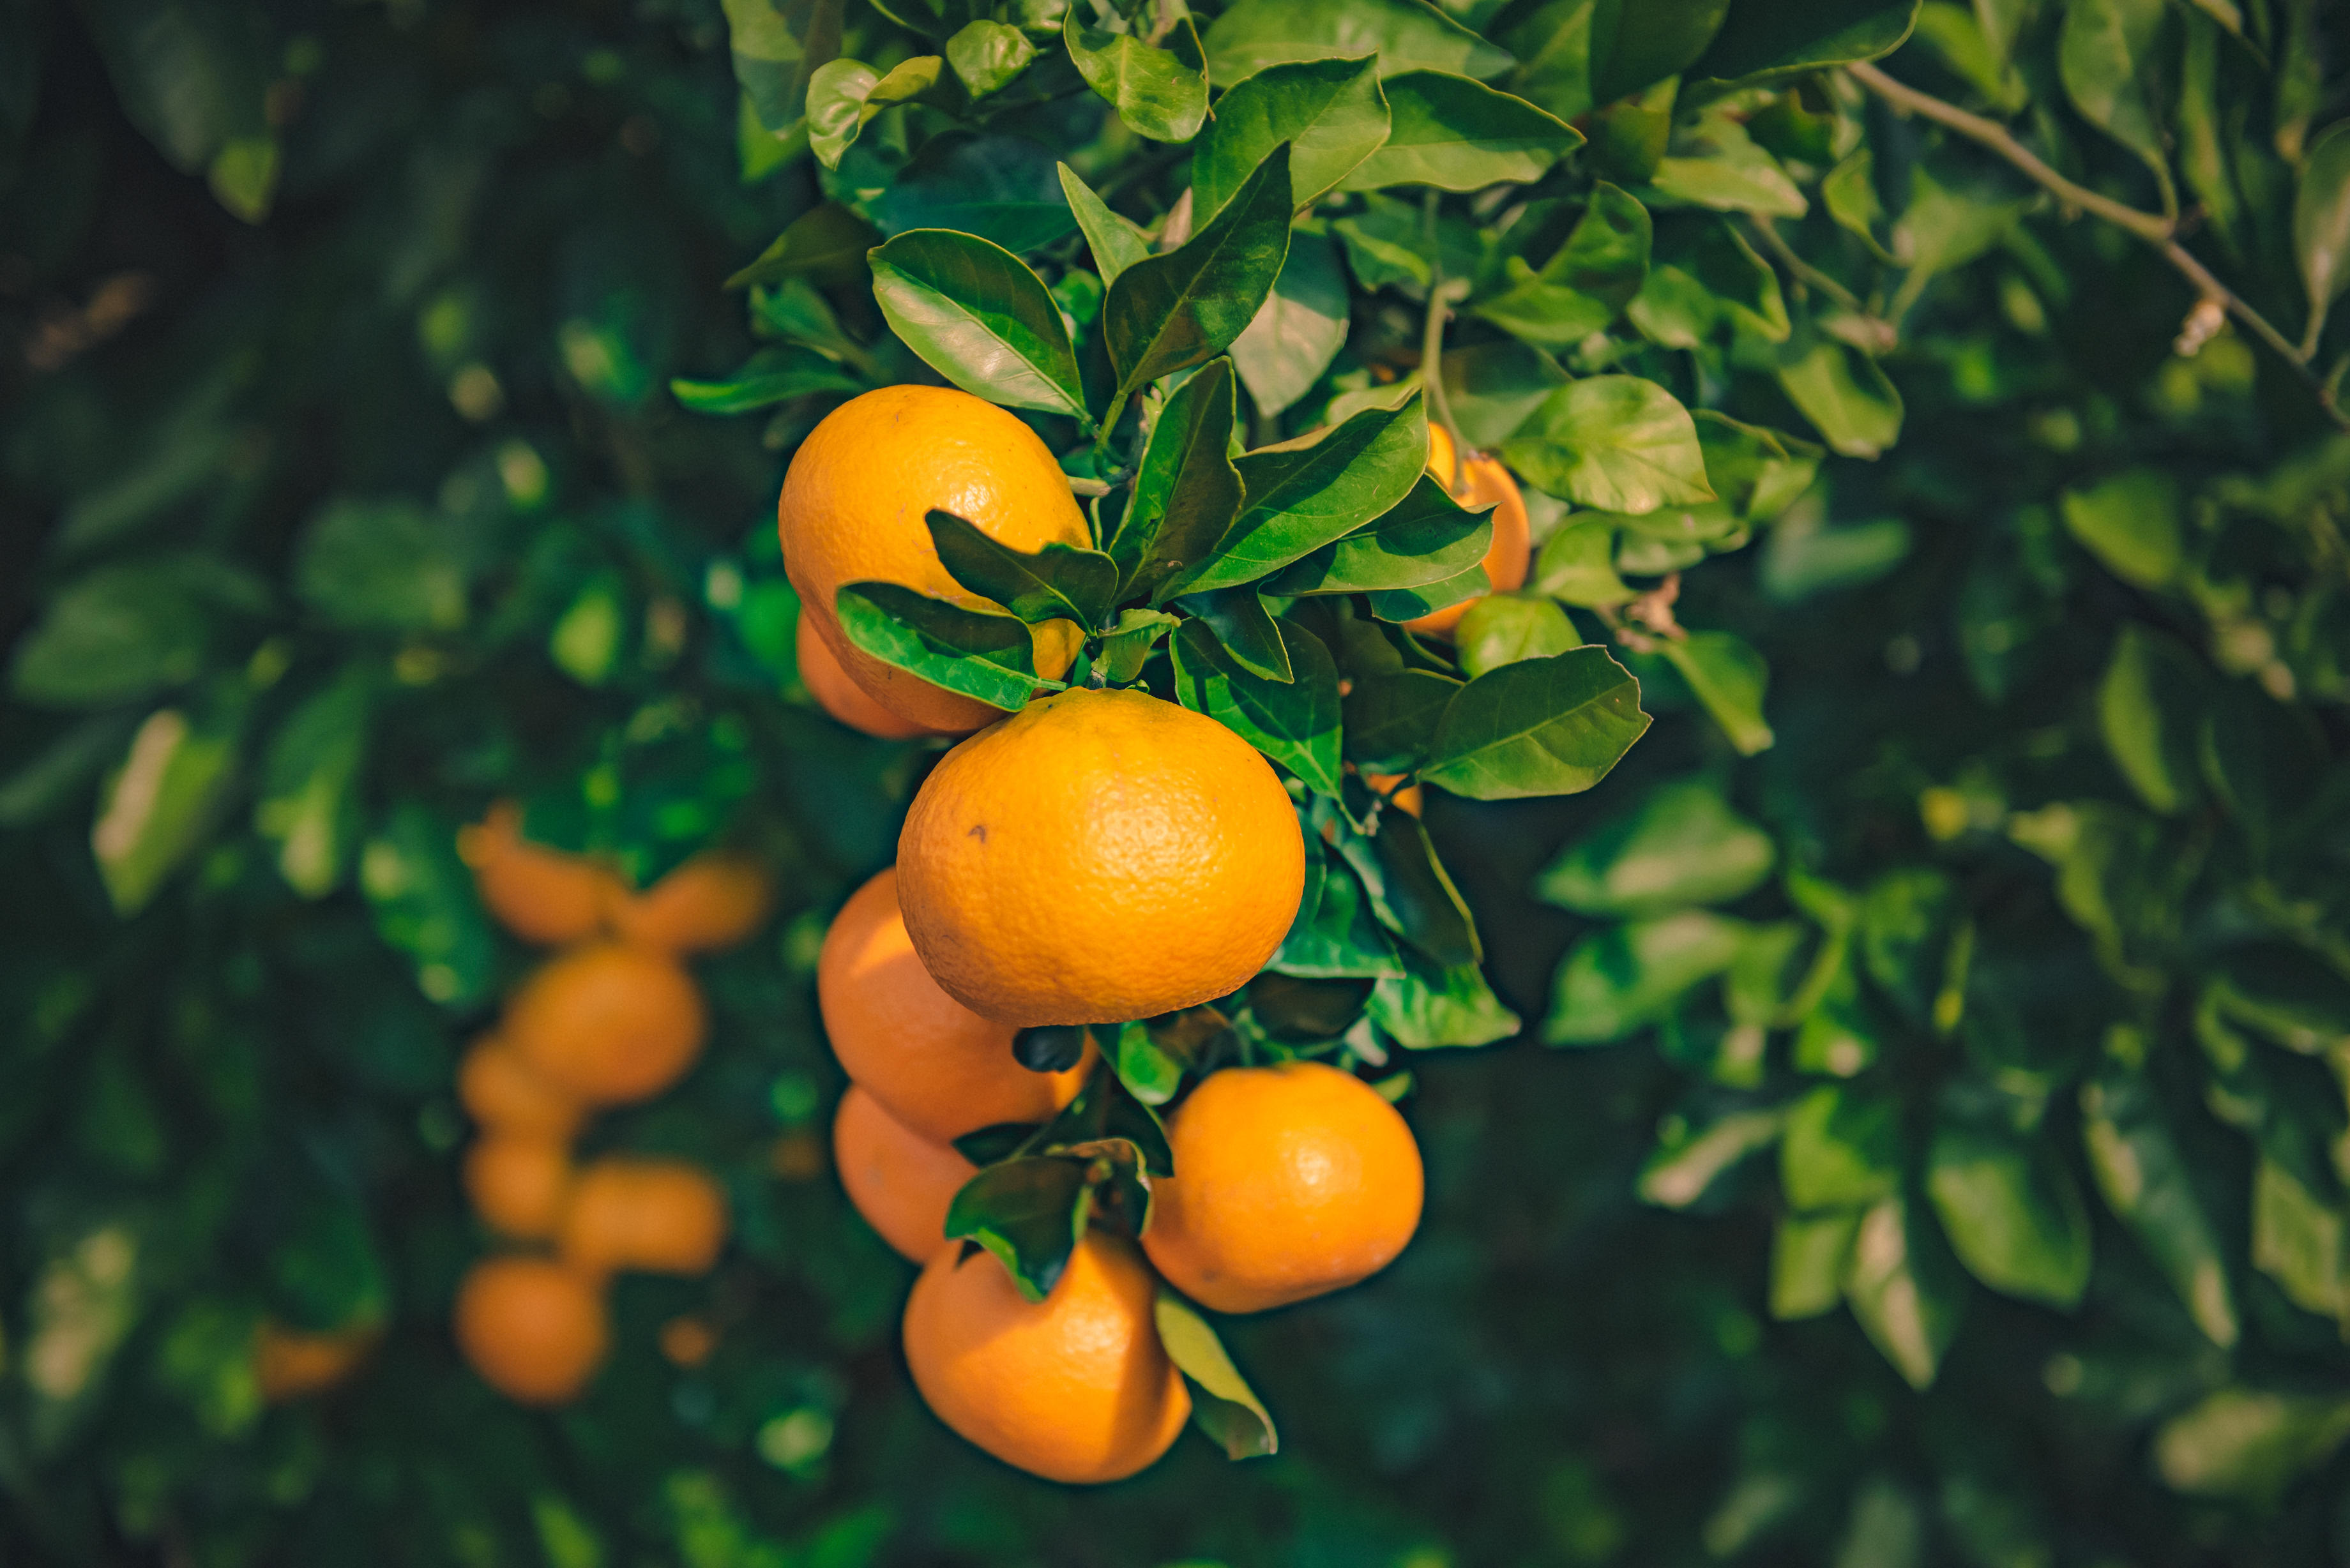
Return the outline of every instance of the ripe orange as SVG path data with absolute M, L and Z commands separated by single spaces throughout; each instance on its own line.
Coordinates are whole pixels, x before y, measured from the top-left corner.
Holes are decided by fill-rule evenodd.
M 946 388 L 902 384 L 868 392 L 833 410 L 804 441 L 791 462 L 778 501 L 778 523 L 787 574 L 814 628 L 858 685 L 901 720 L 946 732 L 965 732 L 1001 716 L 996 709 L 931 684 L 868 655 L 847 641 L 835 613 L 836 592 L 849 582 L 869 580 L 893 583 L 977 610 L 1003 613 L 998 606 L 960 586 L 939 560 L 925 518 L 932 508 L 953 512 L 1012 549 L 1034 551 L 1053 541 L 1084 547 L 1091 543 L 1090 528 L 1057 462 L 1040 439 L 1014 416 L 967 393 Z M 1083 640 L 1083 628 L 1062 620 L 1032 628 L 1037 671 L 1055 680 L 1066 670 Z
M 479 1039 L 462 1062 L 458 1072 L 458 1096 L 476 1124 L 494 1132 L 557 1139 L 568 1138 L 576 1133 L 586 1113 L 579 1102 L 542 1079 L 503 1038 L 494 1034 Z
M 612 930 L 625 942 L 667 953 L 715 951 L 736 945 L 757 930 L 772 909 L 775 889 L 772 877 L 759 860 L 730 850 L 709 850 L 694 856 L 667 873 L 641 894 L 623 894 L 615 899 L 611 913 Z
M 557 946 L 585 940 L 601 931 L 611 905 L 625 890 L 614 872 L 590 859 L 536 844 L 521 836 L 522 812 L 514 802 L 501 801 L 493 805 L 481 824 L 460 829 L 459 855 L 473 871 L 480 897 L 494 916 L 521 939 L 538 945 Z
M 1462 504 L 1473 506 L 1492 503 L 1492 540 L 1482 563 L 1494 592 L 1512 591 L 1523 586 L 1531 568 L 1531 524 L 1521 493 L 1506 468 L 1497 459 L 1482 454 L 1471 455 L 1463 462 L 1461 486 L 1453 490 L 1454 447 L 1449 434 L 1441 425 L 1430 424 L 1428 471 L 1449 488 Z M 1419 634 L 1449 636 L 1477 598 L 1471 598 L 1402 624 L 1409 630 Z
M 1295 919 L 1304 885 L 1303 843 L 1290 798 L 1264 758 L 1224 725 L 1138 691 L 1076 691 L 1046 697 L 952 749 L 922 784 L 900 832 L 898 892 L 911 940 L 923 964 L 949 994 L 983 1015 L 1018 1026 L 1148 1018 L 1229 993 L 1249 980 L 1279 946 Z
M 264 1401 L 276 1405 L 319 1392 L 343 1382 L 363 1363 L 380 1337 L 380 1329 L 373 1325 L 322 1333 L 297 1330 L 269 1319 L 258 1324 L 254 1344 L 253 1366 Z
M 698 1166 L 681 1160 L 614 1156 L 597 1159 L 581 1168 L 561 1225 L 560 1250 L 567 1263 L 591 1275 L 622 1270 L 688 1275 L 705 1273 L 712 1267 L 729 1230 L 725 1196 L 712 1178 Z
M 453 1326 L 458 1346 L 484 1380 L 518 1403 L 561 1405 L 577 1397 L 604 1359 L 610 1341 L 607 1309 L 598 1282 L 559 1263 L 536 1257 L 511 1254 L 487 1258 L 475 1264 L 461 1285 L 455 1303 Z
M 943 1230 L 953 1197 L 978 1169 L 951 1147 L 924 1139 L 889 1114 L 873 1096 L 853 1084 L 843 1096 L 833 1127 L 834 1162 L 844 1189 L 859 1215 L 896 1251 L 918 1265 L 944 1245 Z
M 1253 1313 L 1343 1288 L 1387 1266 L 1411 1239 L 1422 1210 L 1423 1170 L 1417 1143 L 1399 1111 L 1360 1079 L 1321 1063 L 1293 1062 L 1268 1068 L 1228 1069 L 1211 1074 L 1179 1107 L 1168 1127 L 1176 1176 L 1157 1181 L 1143 1244 L 1152 1262 L 1176 1289 L 1220 1313 Z
M 911 1376 L 929 1406 L 951 1429 L 1007 1463 L 1055 1481 L 1088 1483 L 1122 1480 L 1155 1461 L 1171 1445 L 1190 1414 L 1191 1396 L 1159 1339 L 1153 1317 L 1155 1281 L 1130 1244 L 1097 1231 L 1082 1240 L 1051 1293 L 1041 1304 L 1024 1301 L 995 1256 L 949 1245 L 934 1251 L 910 1295 L 903 1322 L 903 1343 Z
M 903 740 L 931 733 L 924 726 L 899 717 L 866 693 L 847 673 L 816 628 L 814 618 L 804 612 L 798 618 L 795 632 L 796 658 L 801 679 L 819 705 L 833 720 L 870 736 L 887 740 Z
M 636 1102 L 660 1092 L 682 1075 L 700 1053 L 706 1029 L 706 1012 L 700 991 L 689 975 L 668 956 L 619 943 L 599 942 L 577 948 L 551 960 L 526 980 L 508 1002 L 502 1033 L 531 1069 L 556 1088 L 593 1106 Z
M 827 929 L 816 972 L 820 1010 L 832 1046 L 847 1074 L 907 1128 L 938 1144 L 994 1123 L 1045 1121 L 1074 1099 L 1094 1061 L 1090 1042 L 1079 1064 L 1061 1074 L 1039 1074 L 1022 1067 L 1013 1054 L 1014 1029 L 976 1014 L 940 989 L 917 957 L 899 906 L 895 867 L 879 872 L 851 897 Z
M 1416 817 L 1421 815 L 1423 800 L 1421 786 L 1416 784 L 1399 790 L 1394 788 L 1406 775 L 1400 774 L 1364 774 L 1365 782 L 1375 790 L 1384 793 L 1393 791 L 1388 797 L 1394 806 Z
M 550 1137 L 493 1132 L 476 1139 L 467 1152 L 463 1168 L 464 1187 L 472 1202 L 485 1222 L 505 1236 L 524 1240 L 543 1240 L 553 1236 L 561 1222 L 573 1180 L 568 1144 Z

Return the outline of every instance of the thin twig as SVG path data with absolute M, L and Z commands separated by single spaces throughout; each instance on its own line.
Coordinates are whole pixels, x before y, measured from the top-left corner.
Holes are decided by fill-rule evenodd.
M 1770 250 L 1801 282 L 1820 291 L 1848 310 L 1864 315 L 1869 314 L 1863 301 L 1835 278 L 1806 261 L 1794 252 L 1765 214 L 1749 213 L 1750 223 Z
M 2229 288 L 2176 239 L 2174 221 L 2118 202 L 2064 177 L 2027 149 L 2002 126 L 1908 86 L 1867 62 L 1855 62 L 1843 67 L 1846 74 L 1895 106 L 1927 118 L 1992 151 L 2065 203 L 2115 223 L 2149 244 L 2195 286 L 2203 297 L 2219 301 L 2231 316 L 2278 354 L 2313 390 L 2322 410 L 2336 426 L 2350 431 L 2350 416 L 2338 407 L 2332 390 L 2316 376 L 2296 345 Z
M 1432 187 L 1426 193 L 1423 209 L 1424 223 L 1430 247 L 1430 275 L 1423 332 L 1420 370 L 1423 392 L 1451 442 L 1452 463 L 1447 489 L 1457 496 L 1464 484 L 1467 449 L 1442 383 L 1441 369 L 1442 340 L 1447 310 L 1444 299 L 1445 285 L 1437 223 L 1439 192 Z

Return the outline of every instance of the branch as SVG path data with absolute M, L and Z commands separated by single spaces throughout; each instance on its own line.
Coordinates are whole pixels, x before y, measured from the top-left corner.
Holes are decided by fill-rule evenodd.
M 1908 86 L 1867 62 L 1854 62 L 1843 67 L 1847 75 L 1896 107 L 1930 119 L 1992 151 L 2067 204 L 2106 220 L 2148 244 L 2195 286 L 2202 297 L 2216 301 L 2284 360 L 2313 390 L 2324 412 L 2336 426 L 2350 431 L 2350 417 L 2338 406 L 2332 389 L 2319 379 L 2295 345 L 2220 281 L 2176 239 L 2173 221 L 2116 202 L 2062 176 L 2015 139 L 2003 126 Z

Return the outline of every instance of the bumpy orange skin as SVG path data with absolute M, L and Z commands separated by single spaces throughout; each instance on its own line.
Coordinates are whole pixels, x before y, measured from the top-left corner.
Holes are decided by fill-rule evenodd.
M 581 1168 L 562 1220 L 559 1246 L 565 1262 L 583 1273 L 597 1275 L 623 1270 L 691 1276 L 707 1272 L 714 1264 L 729 1230 L 726 1200 L 714 1180 L 700 1168 L 681 1160 L 608 1156 Z
M 899 898 L 916 952 L 943 990 L 976 1012 L 1015 1026 L 1105 1022 L 1153 1016 L 1231 992 L 1254 975 L 1287 934 L 1303 893 L 1304 847 L 1292 804 L 1270 764 L 1224 725 L 1138 691 L 1070 691 L 1045 699 L 955 747 L 923 783 L 900 833 Z
M 252 1362 L 262 1397 L 268 1404 L 278 1404 L 322 1392 L 345 1381 L 363 1364 L 381 1336 L 380 1329 L 371 1326 L 321 1333 L 298 1330 L 266 1319 L 256 1328 Z
M 926 727 L 899 717 L 866 693 L 846 671 L 817 628 L 816 619 L 804 612 L 795 625 L 796 659 L 801 679 L 819 705 L 833 720 L 872 737 L 888 740 L 906 740 L 931 733 Z
M 764 866 L 745 854 L 713 849 L 694 856 L 667 873 L 644 892 L 618 898 L 612 909 L 611 926 L 618 938 L 629 944 L 668 953 L 712 952 L 735 946 L 757 931 L 774 907 L 774 878 Z
M 1268 1068 L 1228 1069 L 1210 1075 L 1179 1107 L 1168 1127 L 1177 1176 L 1154 1184 L 1151 1217 L 1142 1242 L 1151 1261 L 1176 1289 L 1220 1313 L 1250 1313 L 1284 1305 L 1352 1284 L 1392 1262 L 1416 1231 L 1423 1202 L 1423 1169 L 1416 1141 L 1398 1111 L 1360 1079 L 1320 1063 L 1295 1062 Z
M 619 877 L 608 868 L 584 857 L 537 845 L 521 837 L 521 809 L 510 800 L 494 804 L 482 823 L 460 831 L 460 856 L 473 871 L 479 894 L 491 913 L 515 935 L 536 945 L 558 946 L 589 939 L 603 930 L 611 905 L 626 892 Z
M 1003 613 L 1001 607 L 962 587 L 940 562 L 925 520 L 931 508 L 951 511 L 1011 548 L 1031 553 L 1052 542 L 1088 545 L 1090 530 L 1055 458 L 1039 438 L 1014 416 L 958 389 L 903 384 L 866 393 L 833 411 L 809 434 L 794 457 L 779 496 L 778 523 L 787 574 L 818 634 L 857 685 L 900 720 L 944 733 L 964 733 L 1000 717 L 1000 711 L 897 670 L 849 644 L 834 611 L 837 589 L 856 581 L 890 581 L 975 610 Z M 1063 620 L 1033 628 L 1036 669 L 1052 679 L 1066 671 L 1082 641 L 1082 629 Z
M 568 1147 L 560 1140 L 542 1137 L 494 1132 L 476 1140 L 467 1151 L 463 1167 L 464 1185 L 469 1198 L 484 1221 L 502 1234 L 519 1240 L 543 1240 L 553 1236 L 561 1223 L 573 1181 Z
M 1453 494 L 1462 504 L 1473 507 L 1493 503 L 1492 543 L 1482 563 L 1494 592 L 1512 592 L 1523 585 L 1531 568 L 1531 524 L 1520 490 L 1504 466 L 1494 458 L 1479 454 L 1464 462 L 1461 486 Z M 1450 636 L 1477 598 L 1471 598 L 1403 624 L 1408 630 L 1426 635 Z M 1452 486 L 1454 447 L 1447 432 L 1440 425 L 1430 425 L 1428 471 L 1449 488 Z
M 619 943 L 595 943 L 572 950 L 550 961 L 525 981 L 509 1002 L 501 1032 L 530 1068 L 559 1091 L 592 1106 L 630 1103 L 656 1095 L 681 1077 L 699 1054 L 707 1030 L 706 1008 L 691 976 L 666 955 Z
M 1091 1043 L 1078 1064 L 1061 1074 L 1037 1074 L 1022 1067 L 1013 1054 L 1014 1029 L 973 1012 L 942 991 L 918 958 L 900 911 L 895 867 L 881 871 L 850 898 L 827 930 L 817 968 L 818 1002 L 827 1034 L 842 1065 L 895 1119 L 922 1137 L 942 1144 L 978 1128 L 1003 1122 L 1045 1122 L 1075 1098 L 1093 1064 Z
M 1050 1295 L 1041 1304 L 1025 1302 L 997 1259 L 982 1251 L 964 1260 L 962 1246 L 941 1247 L 931 1256 L 909 1299 L 903 1324 L 904 1346 L 913 1379 L 931 1408 L 954 1431 L 1003 1461 L 1050 1480 L 1076 1483 L 1110 1482 L 1132 1475 L 1159 1459 L 1178 1437 L 1191 1410 L 1189 1393 L 1159 1342 L 1152 1315 L 1156 1282 L 1128 1242 L 1094 1231 L 1080 1243 Z
M 919 1265 L 945 1244 L 943 1231 L 953 1197 L 978 1169 L 951 1147 L 926 1140 L 890 1116 L 873 1096 L 853 1084 L 842 1097 L 833 1128 L 834 1164 L 843 1187 L 856 1210 L 892 1249 Z
M 459 1097 L 471 1117 L 484 1128 L 501 1133 L 564 1140 L 575 1135 L 586 1115 L 582 1103 L 542 1079 L 501 1036 L 491 1035 L 479 1040 L 461 1062 L 458 1075 Z
M 476 1264 L 462 1283 L 455 1304 L 453 1328 L 459 1348 L 486 1383 L 517 1402 L 536 1405 L 565 1404 L 581 1393 L 610 1347 L 608 1316 L 599 1283 L 557 1262 L 524 1255 L 491 1257 Z

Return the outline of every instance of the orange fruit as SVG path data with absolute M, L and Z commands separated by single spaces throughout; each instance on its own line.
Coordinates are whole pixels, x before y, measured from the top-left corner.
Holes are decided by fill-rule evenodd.
M 1415 784 L 1399 790 L 1394 787 L 1407 775 L 1391 774 L 1365 774 L 1365 782 L 1375 790 L 1386 795 L 1394 806 L 1416 817 L 1421 815 L 1423 800 L 1421 786 Z
M 834 1122 L 834 1162 L 843 1187 L 856 1210 L 889 1246 L 913 1262 L 923 1263 L 944 1243 L 943 1230 L 953 1197 L 978 1169 L 951 1146 L 929 1141 L 898 1121 L 868 1093 L 853 1084 L 844 1095 Z
M 576 1133 L 586 1113 L 580 1102 L 542 1079 L 501 1036 L 488 1035 L 478 1041 L 463 1058 L 458 1072 L 459 1099 L 478 1126 L 495 1132 L 547 1138 L 568 1138 Z
M 599 942 L 576 948 L 549 961 L 525 981 L 508 1002 L 502 1033 L 527 1066 L 554 1087 L 592 1106 L 642 1101 L 671 1085 L 691 1065 L 703 1043 L 707 1020 L 702 994 L 691 976 L 667 955 L 619 943 Z
M 949 1245 L 934 1251 L 913 1288 L 902 1321 L 909 1369 L 925 1400 L 946 1426 L 1007 1463 L 1055 1481 L 1088 1483 L 1122 1480 L 1155 1461 L 1171 1445 L 1191 1413 L 1191 1396 L 1159 1341 L 1153 1316 L 1156 1282 L 1131 1244 L 1097 1231 L 1082 1240 L 1050 1294 L 1041 1304 L 1025 1301 L 994 1255 Z
M 631 944 L 670 953 L 716 951 L 737 945 L 760 929 L 774 904 L 774 879 L 764 865 L 747 855 L 729 850 L 709 850 L 685 860 L 639 894 L 624 894 L 614 901 L 610 921 L 616 936 Z
M 954 513 L 1010 548 L 1031 553 L 1052 542 L 1087 547 L 1091 530 L 1055 459 L 1039 438 L 1014 416 L 960 389 L 902 384 L 866 393 L 829 413 L 803 441 L 789 466 L 778 501 L 778 524 L 786 572 L 815 629 L 858 686 L 901 720 L 944 732 L 967 732 L 1001 716 L 1000 711 L 896 669 L 850 644 L 834 609 L 838 588 L 857 581 L 889 581 L 973 610 L 1003 614 L 1002 607 L 961 586 L 940 562 L 925 517 L 933 507 Z M 1031 628 L 1037 672 L 1055 680 L 1067 670 L 1083 640 L 1084 628 L 1060 620 Z
M 537 1257 L 511 1254 L 486 1258 L 475 1264 L 460 1286 L 454 1307 L 453 1330 L 460 1350 L 487 1384 L 518 1402 L 539 1405 L 563 1404 L 577 1397 L 604 1359 L 610 1343 L 608 1312 L 598 1282 L 559 1263 Z
M 821 1015 L 834 1050 L 849 1076 L 910 1130 L 938 1144 L 994 1123 L 1045 1121 L 1075 1098 L 1095 1058 L 1090 1041 L 1079 1064 L 1060 1074 L 1038 1074 L 1022 1066 L 1012 1053 L 1015 1030 L 972 1012 L 941 990 L 918 959 L 899 909 L 895 867 L 879 872 L 849 898 L 829 927 L 818 959 L 817 983 Z
M 465 1155 L 463 1182 L 469 1198 L 485 1222 L 505 1236 L 525 1240 L 543 1240 L 554 1235 L 562 1220 L 572 1180 L 569 1149 L 566 1141 L 542 1137 L 493 1132 L 475 1140 Z
M 1531 568 L 1531 535 L 1529 517 L 1515 482 L 1500 461 L 1484 454 L 1471 455 L 1463 463 L 1461 484 L 1453 486 L 1454 446 L 1442 425 L 1430 424 L 1428 471 L 1449 488 L 1460 503 L 1472 507 L 1493 503 L 1492 543 L 1482 563 L 1494 592 L 1513 591 L 1523 585 Z M 1449 636 L 1477 598 L 1473 597 L 1402 624 L 1409 630 L 1419 634 Z
M 658 1342 L 663 1355 L 674 1365 L 683 1368 L 696 1367 L 706 1362 L 716 1348 L 718 1335 L 707 1320 L 694 1315 L 681 1315 L 666 1321 L 660 1328 Z
M 381 1335 L 376 1325 L 321 1333 L 298 1330 L 266 1319 L 257 1326 L 253 1351 L 254 1372 L 265 1402 L 277 1404 L 321 1392 L 344 1381 L 362 1364 Z
M 620 1270 L 687 1275 L 705 1273 L 713 1266 L 728 1231 L 727 1200 L 715 1181 L 699 1167 L 682 1160 L 613 1156 L 594 1160 L 581 1169 L 561 1224 L 559 1249 L 566 1262 L 585 1273 L 602 1273 Z
M 1403 1249 L 1416 1230 L 1423 1200 L 1423 1171 L 1418 1146 L 1399 1112 L 1363 1081 L 1322 1063 L 1293 1062 L 1267 1068 L 1226 1069 L 1210 1075 L 1178 1108 L 1168 1127 L 1176 1176 L 1156 1181 L 1143 1247 L 1170 1284 L 1216 1312 L 1248 1313 L 1285 1304 L 1347 1286 L 1387 1266 Z
M 537 945 L 557 946 L 585 940 L 602 930 L 611 904 L 626 891 L 616 873 L 590 859 L 536 844 L 521 836 L 522 812 L 513 801 L 501 801 L 493 805 L 482 823 L 461 829 L 458 843 L 461 857 L 473 870 L 480 898 L 494 916 L 521 939 Z
M 1254 975 L 1288 933 L 1303 893 L 1304 846 L 1290 797 L 1263 757 L 1223 724 L 1137 691 L 1076 691 L 1049 696 L 953 748 L 925 780 L 900 830 L 898 893 L 915 951 L 943 990 L 974 1012 L 1016 1026 L 1149 1018 L 1232 992 Z
M 814 618 L 804 612 L 798 618 L 795 636 L 798 668 L 802 680 L 819 705 L 833 720 L 872 737 L 889 740 L 906 740 L 932 732 L 924 726 L 901 718 L 867 694 L 847 672 L 818 630 Z

